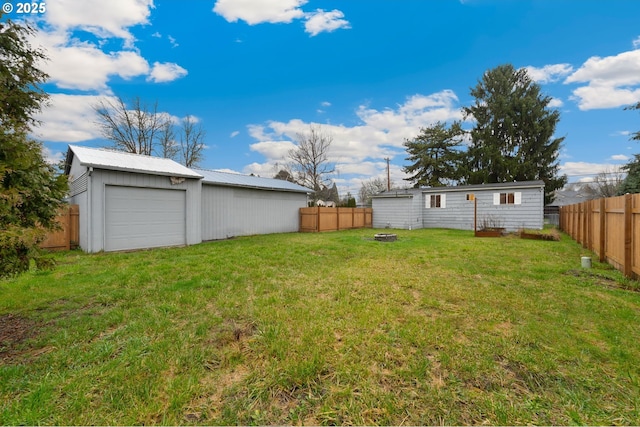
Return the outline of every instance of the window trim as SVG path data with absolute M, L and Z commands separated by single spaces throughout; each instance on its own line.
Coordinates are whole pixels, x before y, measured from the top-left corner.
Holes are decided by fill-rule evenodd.
M 435 194 L 429 194 L 428 197 L 425 197 L 425 208 L 428 209 L 445 209 L 446 207 L 446 194 L 442 193 L 439 193 Z M 437 206 L 437 203 L 435 204 L 432 203 L 432 200 L 439 200 L 439 206 Z
M 501 205 L 505 206 L 514 205 L 521 205 L 522 201 L 522 192 L 497 192 L 493 194 L 493 205 Z

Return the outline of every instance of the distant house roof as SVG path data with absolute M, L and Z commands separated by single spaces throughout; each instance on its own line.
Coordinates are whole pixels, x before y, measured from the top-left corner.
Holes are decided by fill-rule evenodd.
M 204 184 L 213 184 L 226 186 L 272 190 L 308 193 L 313 190 L 288 181 L 271 178 L 266 178 L 248 175 L 200 169 L 194 169 L 194 171 L 202 175 Z
M 71 163 L 74 155 L 82 166 L 129 172 L 140 172 L 155 175 L 162 175 L 201 179 L 201 175 L 186 167 L 170 159 L 143 155 L 105 149 L 100 149 L 69 145 L 66 164 L 65 173 L 69 173 Z
M 395 190 L 385 191 L 372 197 L 412 197 L 415 195 L 423 193 L 437 193 L 463 191 L 486 190 L 493 190 L 506 189 L 504 190 L 523 188 L 543 188 L 545 185 L 544 181 L 540 180 L 532 181 L 511 182 L 471 185 L 449 186 L 405 189 L 401 190 Z
M 588 194 L 581 191 L 571 190 L 559 190 L 555 192 L 554 201 L 547 206 L 563 206 L 581 203 L 591 199 Z

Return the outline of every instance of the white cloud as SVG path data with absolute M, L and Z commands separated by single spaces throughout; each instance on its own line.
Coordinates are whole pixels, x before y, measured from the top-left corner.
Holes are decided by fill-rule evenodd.
M 290 141 L 260 141 L 262 142 L 255 143 L 250 146 L 251 151 L 257 152 L 261 154 L 269 159 L 277 161 L 281 161 L 287 158 L 289 151 L 295 148 L 295 144 Z
M 346 29 L 351 28 L 349 22 L 344 19 L 344 13 L 338 10 L 326 11 L 319 9 L 314 12 L 306 14 L 305 31 L 313 37 L 322 32 L 332 32 L 338 29 Z
M 217 0 L 213 9 L 214 12 L 221 16 L 229 22 L 236 22 L 241 19 L 251 25 L 263 23 L 289 23 L 296 19 L 304 18 L 304 12 L 299 8 L 307 2 L 307 0 Z
M 602 172 L 620 172 L 620 165 L 618 164 L 605 163 L 599 164 L 600 163 L 577 162 L 567 162 L 560 165 L 560 173 L 565 174 L 570 177 L 570 181 L 574 181 L 576 177 L 592 177 Z
M 129 79 L 136 76 L 145 75 L 149 72 L 149 64 L 138 52 L 126 50 L 117 52 L 106 53 L 93 44 L 75 39 L 68 40 L 68 34 L 39 32 L 36 41 L 46 49 L 50 60 L 42 64 L 42 69 L 49 74 L 51 82 L 56 84 L 60 88 L 68 89 L 93 90 L 103 92 L 108 92 L 107 81 L 113 76 L 118 76 L 124 79 Z
M 615 155 L 611 156 L 611 160 L 616 161 L 621 161 L 626 162 L 631 158 L 623 154 L 618 154 L 620 155 Z
M 548 107 L 553 108 L 558 108 L 563 106 L 564 104 L 562 100 L 557 98 L 552 98 L 549 103 L 548 106 Z
M 96 123 L 98 119 L 92 106 L 105 97 L 90 95 L 70 95 L 57 93 L 50 95 L 50 103 L 35 117 L 43 123 L 34 129 L 34 136 L 38 139 L 54 142 L 74 143 L 100 138 L 100 132 Z
M 231 138 L 234 138 L 240 134 L 240 132 L 238 131 L 233 131 L 230 135 Z
M 134 40 L 128 28 L 136 25 L 147 24 L 150 13 L 150 9 L 154 8 L 153 0 L 111 0 L 107 3 L 83 0 L 58 0 L 47 3 L 47 9 L 46 18 L 47 22 L 58 30 L 81 29 L 89 32 L 101 38 L 113 37 L 123 39 L 129 47 Z
M 545 84 L 558 81 L 561 78 L 573 72 L 573 67 L 569 64 L 559 64 L 547 65 L 541 68 L 530 66 L 525 67 L 526 70 L 529 77 L 534 81 L 541 84 Z
M 68 89 L 94 92 L 105 94 L 111 93 L 108 83 L 111 78 L 118 77 L 126 80 L 141 76 L 148 76 L 148 81 L 159 82 L 172 80 L 185 74 L 186 70 L 176 64 L 160 64 L 151 68 L 148 62 L 135 47 L 135 39 L 130 32 L 130 27 L 148 24 L 151 11 L 154 7 L 153 0 L 112 0 L 107 7 L 99 7 L 95 2 L 83 0 L 58 0 L 47 4 L 47 12 L 39 24 L 40 28 L 32 41 L 43 48 L 47 53 L 49 60 L 41 64 L 41 68 L 50 75 L 50 82 L 62 89 Z M 123 47 L 108 51 L 104 49 L 109 39 L 123 40 Z M 98 40 L 79 39 L 83 34 L 76 30 L 86 31 L 94 35 Z M 162 37 L 162 33 L 154 32 L 151 37 Z M 169 43 L 176 44 L 169 35 Z
M 152 81 L 157 83 L 168 82 L 178 79 L 187 75 L 188 71 L 182 67 L 174 63 L 163 63 L 155 62 L 151 71 L 147 79 L 148 81 Z
M 640 36 L 637 37 L 632 43 L 635 50 L 636 49 L 640 48 Z
M 304 12 L 301 7 L 306 4 L 309 0 L 217 0 L 212 10 L 229 22 L 243 21 L 250 25 L 265 23 L 290 23 L 296 20 L 305 20 L 305 32 L 313 36 L 323 32 L 331 32 L 343 28 L 350 28 L 349 22 L 345 20 L 343 12 L 337 10 L 327 11 L 319 9 L 313 12 Z
M 605 108 L 614 108 L 634 103 L 640 100 L 640 65 L 640 50 L 634 50 L 603 58 L 597 57 L 591 57 L 577 70 L 565 79 L 565 83 L 588 83 L 588 85 L 580 87 L 574 90 L 572 99 L 578 102 L 578 106 L 582 110 Z
M 44 159 L 46 163 L 53 165 L 57 165 L 58 164 L 64 159 L 65 153 L 61 152 L 54 152 L 48 148 L 44 146 L 43 145 L 41 151 Z
M 447 90 L 429 95 L 417 94 L 406 99 L 404 103 L 392 109 L 379 110 L 362 105 L 354 113 L 360 122 L 353 126 L 326 124 L 319 124 L 324 132 L 332 136 L 333 140 L 330 152 L 330 161 L 334 163 L 339 174 L 359 174 L 351 179 L 364 180 L 382 173 L 386 167 L 385 157 L 392 158 L 405 155 L 403 144 L 405 140 L 415 137 L 421 128 L 439 121 L 449 121 L 462 119 L 457 97 L 453 91 Z M 270 121 L 263 125 L 248 125 L 249 135 L 258 142 L 251 145 L 251 150 L 262 154 L 266 159 L 265 164 L 253 163 L 245 168 L 246 173 L 264 174 L 264 170 L 272 173 L 275 164 L 286 159 L 289 150 L 295 148 L 296 134 L 308 132 L 310 123 L 297 119 L 293 119 L 286 122 Z M 406 176 L 399 167 L 393 179 L 401 181 Z M 357 192 L 359 187 L 344 187 L 340 191 Z
M 321 106 L 327 108 L 325 107 L 330 107 L 332 104 L 331 103 L 327 101 L 323 101 L 322 103 L 321 101 Z
M 636 103 L 640 98 L 640 88 L 636 89 L 621 88 L 605 85 L 598 85 L 592 84 L 574 90 L 571 99 L 577 102 L 580 110 L 602 109 L 609 108 L 616 108 Z

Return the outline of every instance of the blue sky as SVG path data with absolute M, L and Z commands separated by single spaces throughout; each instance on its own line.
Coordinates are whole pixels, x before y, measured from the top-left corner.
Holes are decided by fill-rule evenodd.
M 51 95 L 51 105 L 39 115 L 43 123 L 33 134 L 44 142 L 48 158 L 60 159 L 69 143 L 96 147 L 109 145 L 99 134 L 91 106 L 101 97 L 120 96 L 126 100 L 136 96 L 149 103 L 158 102 L 159 109 L 177 119 L 195 115 L 207 132 L 204 167 L 272 177 L 294 144 L 296 133 L 307 131 L 310 124 L 320 124 L 333 138 L 331 157 L 338 173 L 333 178 L 342 193 L 357 193 L 363 180 L 386 177 L 386 157 L 391 158 L 391 177 L 397 186 L 407 185 L 401 168 L 407 164 L 403 142 L 434 122 L 461 119 L 460 108 L 473 102 L 469 92 L 487 70 L 506 63 L 527 68 L 562 115 L 555 134 L 566 137 L 561 154 L 562 171 L 574 182 L 591 178 L 600 171 L 614 171 L 640 149 L 628 136 L 640 129 L 640 113 L 622 109 L 640 99 L 640 2 L 631 0 L 535 0 L 352 0 L 348 1 L 302 0 L 47 0 L 45 14 L 17 14 L 18 1 L 9 0 L 15 10 L 4 18 L 35 20 L 40 30 L 33 43 L 45 48 L 50 59 L 43 67 L 51 77 L 45 88 Z

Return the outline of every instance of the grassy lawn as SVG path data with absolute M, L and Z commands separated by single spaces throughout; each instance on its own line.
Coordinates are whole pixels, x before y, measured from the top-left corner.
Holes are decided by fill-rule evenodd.
M 640 293 L 616 271 L 595 261 L 591 270 L 581 270 L 580 256 L 590 254 L 563 234 L 560 242 L 499 238 L 473 238 L 472 232 L 445 230 L 398 231 L 398 242 L 374 242 L 375 229 L 318 234 L 287 234 L 248 237 L 187 247 L 127 253 L 88 255 L 73 251 L 58 255 L 58 268 L 49 272 L 35 272 L 0 282 L 0 424 L 72 424 L 76 425 L 151 424 L 390 424 L 394 425 L 437 424 L 640 424 Z

